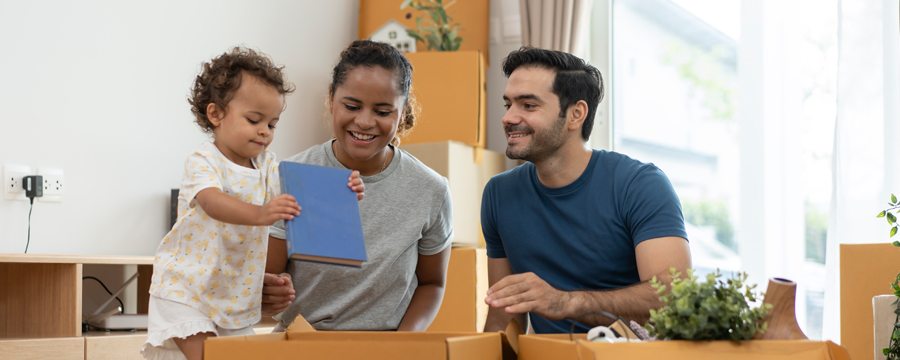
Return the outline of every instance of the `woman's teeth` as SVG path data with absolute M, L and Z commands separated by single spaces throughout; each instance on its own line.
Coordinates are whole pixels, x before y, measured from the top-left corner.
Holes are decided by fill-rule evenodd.
M 351 135 L 355 138 L 360 140 L 364 140 L 365 141 L 370 140 L 376 136 L 373 135 L 363 134 L 351 131 Z

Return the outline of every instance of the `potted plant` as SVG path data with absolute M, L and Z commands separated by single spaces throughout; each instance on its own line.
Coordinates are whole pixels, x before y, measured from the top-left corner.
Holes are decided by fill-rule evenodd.
M 757 295 L 754 290 L 756 285 L 746 285 L 747 273 L 738 273 L 724 281 L 718 279 L 723 276 L 720 271 L 707 275 L 705 283 L 699 283 L 691 268 L 684 279 L 673 267 L 671 271 L 673 281 L 668 286 L 654 277 L 650 282 L 652 287 L 661 295 L 660 299 L 666 305 L 658 310 L 650 310 L 651 316 L 646 328 L 651 335 L 661 339 L 678 340 L 730 340 L 735 341 L 750 340 L 755 334 L 765 332 L 768 327 L 764 319 L 773 305 L 766 303 L 756 308 L 750 308 L 750 303 L 757 301 Z
M 451 23 L 452 19 L 446 10 L 448 8 L 455 3 L 455 1 L 445 4 L 443 0 L 405 0 L 401 5 L 401 10 L 409 6 L 416 10 L 425 11 L 428 17 L 420 16 L 416 18 L 416 23 L 418 30 L 407 30 L 408 35 L 427 45 L 427 50 L 444 51 L 457 51 L 463 40 L 458 35 L 460 30 L 458 27 L 462 23 Z
M 896 360 L 900 359 L 900 274 L 899 272 L 890 286 L 896 300 L 890 305 L 895 307 L 894 311 L 895 317 L 893 330 L 890 337 L 889 347 L 882 349 L 883 354 L 890 360 Z M 889 208 L 880 212 L 877 217 L 886 219 L 890 226 L 889 234 L 891 238 L 896 235 L 900 226 L 897 222 L 897 217 L 893 214 L 900 212 L 900 203 L 895 195 L 891 193 L 891 198 L 888 204 Z M 893 241 L 893 246 L 900 247 L 900 241 Z

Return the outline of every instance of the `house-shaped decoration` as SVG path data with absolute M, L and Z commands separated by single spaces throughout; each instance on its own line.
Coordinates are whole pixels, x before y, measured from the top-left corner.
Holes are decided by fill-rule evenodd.
M 387 43 L 392 45 L 402 52 L 416 52 L 416 40 L 407 34 L 407 28 L 393 19 L 391 19 L 372 34 L 369 38 L 369 40 Z

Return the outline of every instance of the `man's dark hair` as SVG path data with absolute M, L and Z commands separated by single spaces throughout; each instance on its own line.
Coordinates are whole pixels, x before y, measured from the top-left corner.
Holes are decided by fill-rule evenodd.
M 588 112 L 582 127 L 582 136 L 585 141 L 589 139 L 593 126 L 593 121 L 599 104 L 604 95 L 602 76 L 598 69 L 579 58 L 571 54 L 559 51 L 552 51 L 525 46 L 512 52 L 502 61 L 502 70 L 507 79 L 516 68 L 534 66 L 548 69 L 554 71 L 556 75 L 552 85 L 552 93 L 559 97 L 560 117 L 565 117 L 568 108 L 582 99 L 588 104 Z

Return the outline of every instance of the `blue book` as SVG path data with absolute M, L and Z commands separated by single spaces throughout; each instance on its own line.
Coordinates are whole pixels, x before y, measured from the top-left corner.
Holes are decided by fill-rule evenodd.
M 301 208 L 301 214 L 285 222 L 286 239 L 288 256 L 292 259 L 356 267 L 360 267 L 367 259 L 357 196 L 347 185 L 351 172 L 347 170 L 321 166 L 282 161 L 279 166 L 282 193 L 294 196 Z

